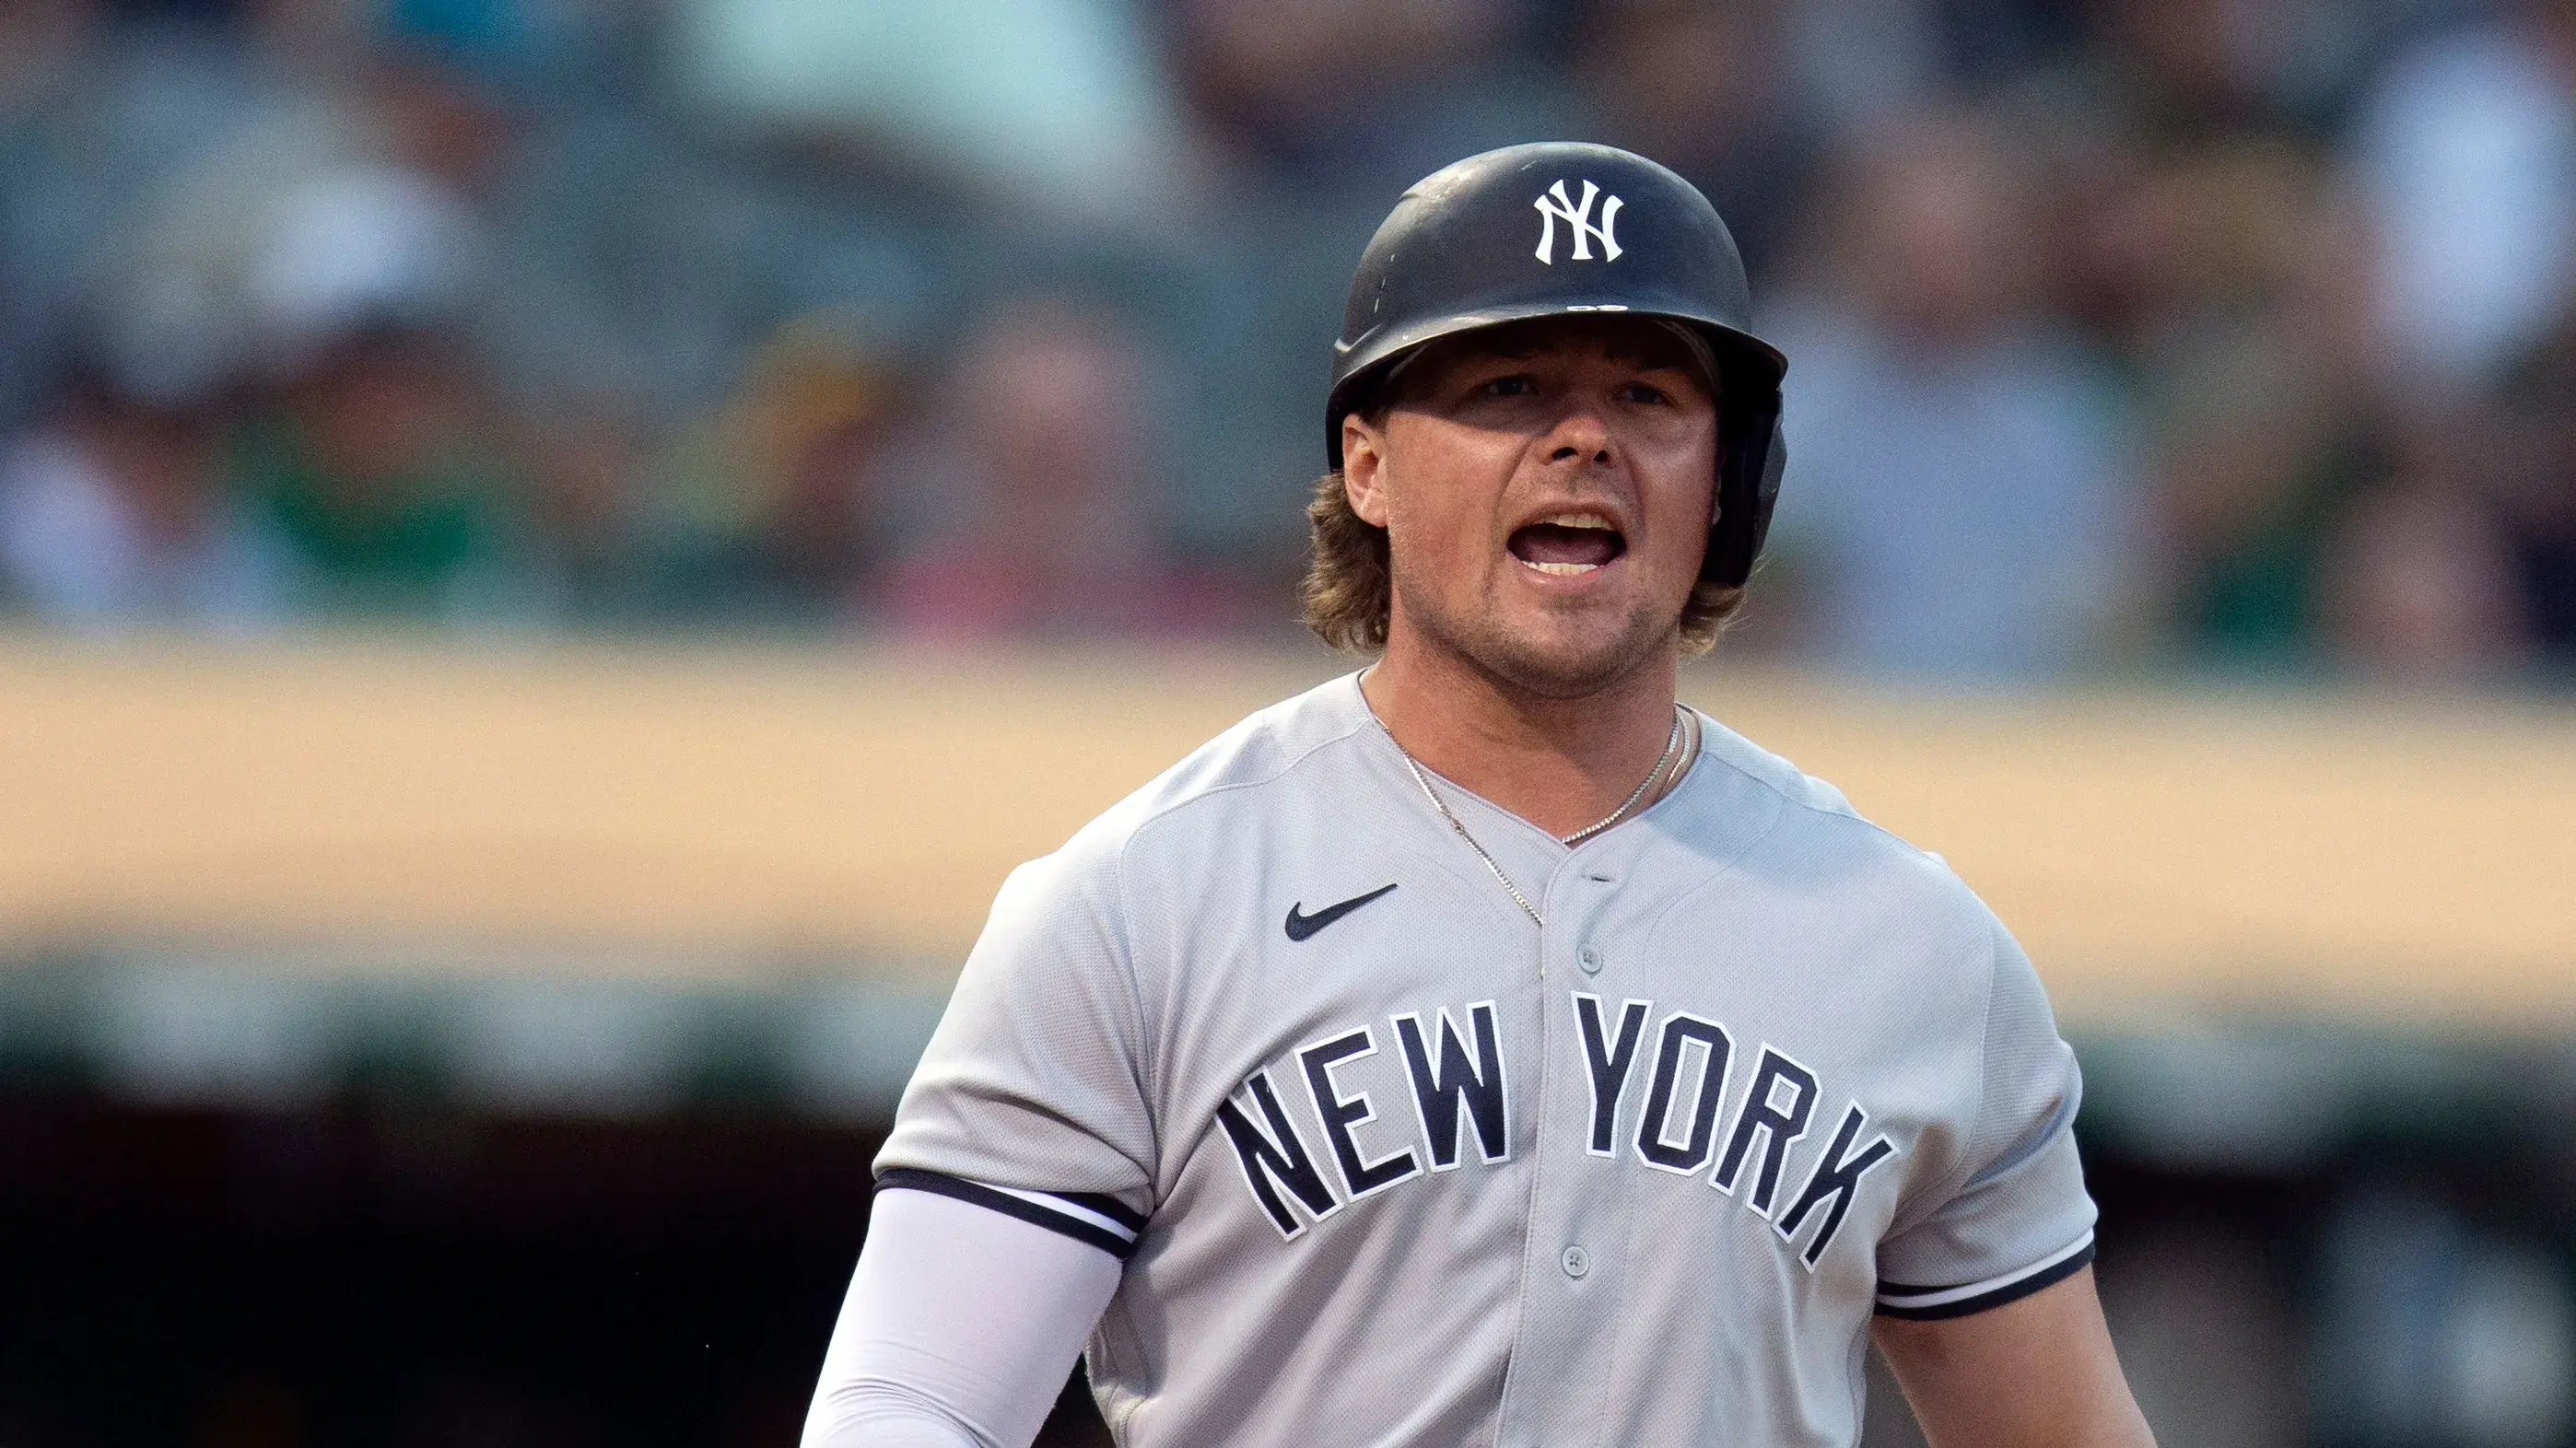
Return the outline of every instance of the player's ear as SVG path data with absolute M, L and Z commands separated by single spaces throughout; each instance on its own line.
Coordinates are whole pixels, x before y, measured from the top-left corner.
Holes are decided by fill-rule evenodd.
M 1346 496 L 1354 514 L 1373 527 L 1386 528 L 1388 517 L 1385 494 L 1385 441 L 1383 431 L 1357 412 L 1345 415 L 1342 425 L 1343 468 L 1342 473 Z

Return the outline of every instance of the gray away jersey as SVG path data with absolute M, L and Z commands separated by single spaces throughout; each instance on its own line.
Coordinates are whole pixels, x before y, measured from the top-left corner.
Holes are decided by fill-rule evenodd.
M 1947 868 L 1860 819 L 1836 792 L 1713 723 L 1683 784 L 1647 812 L 1574 848 L 1440 780 L 1445 799 L 1547 919 L 1535 926 L 1422 797 L 1349 675 L 1248 718 L 1007 881 L 877 1162 L 880 1186 L 942 1191 L 1054 1229 L 1126 1259 L 1121 1285 L 1086 1349 L 1093 1387 L 1123 1448 L 1241 1445 L 1851 1445 L 1859 1432 L 1865 1333 L 1873 1312 L 1923 1319 L 1979 1311 L 2061 1280 L 2091 1259 L 2093 1214 L 2070 1133 L 2080 1082 L 2028 960 Z

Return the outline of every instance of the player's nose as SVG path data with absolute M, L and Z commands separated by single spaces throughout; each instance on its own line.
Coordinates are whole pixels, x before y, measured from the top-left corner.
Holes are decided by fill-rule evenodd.
M 1543 442 L 1542 453 L 1551 464 L 1586 462 L 1607 466 L 1613 459 L 1613 439 L 1611 430 L 1600 409 L 1587 398 L 1573 397 L 1560 407 Z

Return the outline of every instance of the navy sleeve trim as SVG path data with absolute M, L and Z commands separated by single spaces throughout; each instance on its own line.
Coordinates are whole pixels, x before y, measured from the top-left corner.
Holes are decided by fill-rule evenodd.
M 1148 1218 L 1109 1195 L 1097 1193 L 1050 1193 L 1058 1200 L 1103 1215 L 1133 1236 L 1141 1233 L 1147 1224 Z
M 876 1190 L 909 1189 L 949 1196 L 1025 1221 L 1098 1248 L 1122 1260 L 1133 1254 L 1147 1218 L 1106 1195 L 1093 1193 L 1054 1193 L 1003 1187 L 917 1169 L 891 1168 L 877 1175 Z
M 2078 1241 L 2021 1272 L 1970 1284 L 1947 1287 L 1916 1286 L 1883 1280 L 1878 1284 L 1876 1314 L 1907 1320 L 1926 1321 L 1960 1317 L 1996 1308 L 2033 1294 L 2075 1274 L 2094 1260 L 2096 1242 L 2089 1230 Z

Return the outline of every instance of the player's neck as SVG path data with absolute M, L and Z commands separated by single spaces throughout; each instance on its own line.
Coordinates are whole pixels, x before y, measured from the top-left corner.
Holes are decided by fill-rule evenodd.
M 1561 838 L 1594 823 L 1619 806 L 1665 753 L 1673 725 L 1678 657 L 1651 661 L 1599 691 L 1577 698 L 1551 698 L 1515 688 L 1468 661 L 1397 635 L 1361 683 L 1370 707 L 1400 745 L 1425 767 Z

